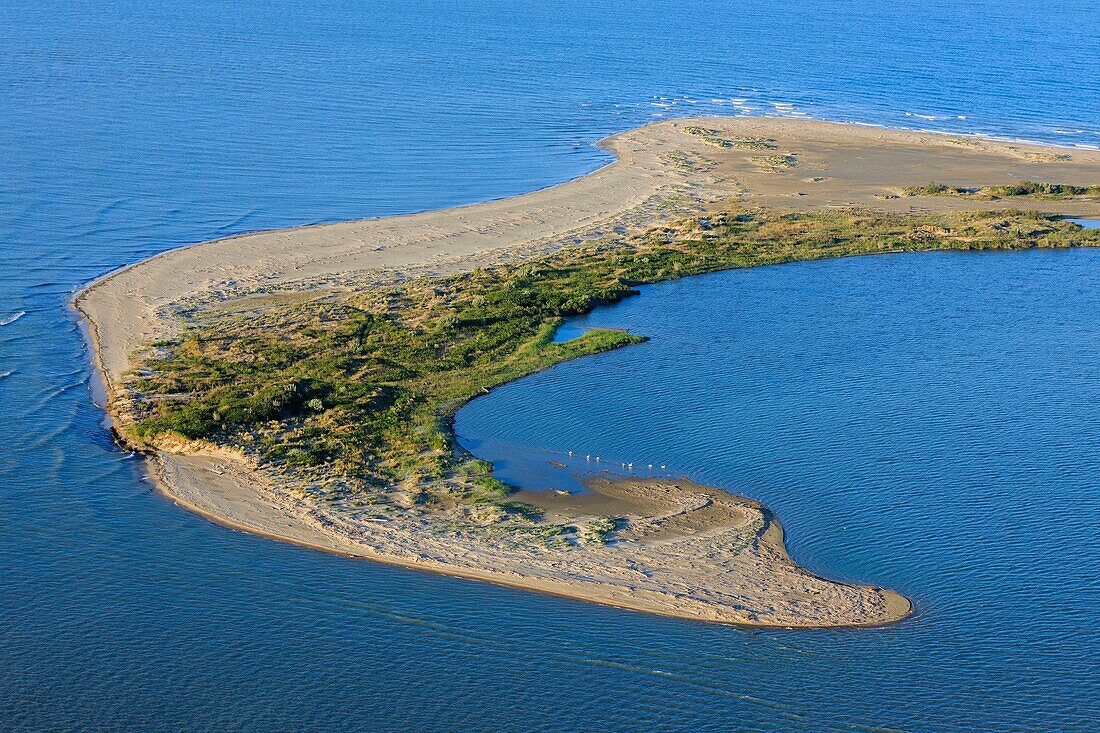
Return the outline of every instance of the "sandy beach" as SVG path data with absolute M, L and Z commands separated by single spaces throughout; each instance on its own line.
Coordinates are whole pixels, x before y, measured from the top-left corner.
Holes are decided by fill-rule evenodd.
M 124 383 L 133 356 L 144 344 L 178 334 L 188 313 L 195 308 L 229 309 L 290 300 L 302 294 L 362 288 L 399 277 L 459 272 L 495 262 L 539 254 L 617 229 L 638 229 L 731 203 L 782 210 L 855 207 L 895 213 L 950 209 L 1029 208 L 1075 216 L 1100 217 L 1100 201 L 979 200 L 899 195 L 900 188 L 936 181 L 965 187 L 1033 180 L 1080 184 L 1100 182 L 1100 153 L 810 121 L 755 118 L 662 121 L 600 142 L 618 161 L 586 176 L 542 191 L 493 202 L 412 215 L 248 234 L 174 250 L 103 277 L 78 294 L 74 304 L 87 321 L 112 418 L 122 424 L 128 419 Z M 686 481 L 605 483 L 592 487 L 604 501 L 616 502 L 631 526 L 616 544 L 559 552 L 519 546 L 500 539 L 440 537 L 417 515 L 381 522 L 354 522 L 290 495 L 237 453 L 182 442 L 148 456 L 159 489 L 180 505 L 228 526 L 333 552 L 681 618 L 763 626 L 857 626 L 886 624 L 909 615 L 911 603 L 893 591 L 825 580 L 797 566 L 786 554 L 779 522 L 756 502 Z M 770 149 L 717 146 L 693 129 L 715 130 L 738 139 L 769 141 Z M 592 510 L 580 504 L 546 508 L 572 517 Z

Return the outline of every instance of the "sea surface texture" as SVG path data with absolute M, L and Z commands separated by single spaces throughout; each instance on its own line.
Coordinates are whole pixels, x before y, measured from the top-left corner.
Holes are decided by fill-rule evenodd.
M 151 491 L 140 461 L 114 447 L 93 399 L 93 376 L 79 325 L 66 306 L 74 290 L 103 273 L 169 248 L 248 230 L 407 212 L 513 195 L 566 180 L 609 162 L 594 140 L 647 121 L 688 114 L 778 114 L 1096 146 L 1100 143 L 1100 9 L 1096 2 L 576 3 L 33 3 L 10 0 L 0 12 L 0 636 L 0 731 L 732 731 L 1086 731 L 1100 718 L 1097 629 L 1100 495 L 1100 252 L 878 257 L 728 273 L 656 287 L 589 320 L 653 336 L 649 344 L 557 367 L 475 401 L 459 417 L 462 434 L 500 456 L 510 479 L 545 481 L 544 457 L 571 450 L 683 474 L 764 500 L 784 521 L 793 555 L 819 573 L 891 586 L 916 598 L 918 615 L 894 628 L 857 631 L 758 632 L 670 620 L 334 557 L 230 531 L 191 515 Z M 527 449 L 544 458 L 520 466 L 508 457 Z

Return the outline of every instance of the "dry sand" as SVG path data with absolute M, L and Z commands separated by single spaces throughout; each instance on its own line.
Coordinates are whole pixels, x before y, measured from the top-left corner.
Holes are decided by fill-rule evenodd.
M 788 210 L 854 206 L 889 212 L 1009 206 L 1100 218 L 1100 202 L 975 201 L 941 197 L 897 197 L 898 187 L 937 181 L 960 186 L 1000 184 L 1026 179 L 1085 185 L 1100 182 L 1100 153 L 809 121 L 752 118 L 664 121 L 605 139 L 600 145 L 619 156 L 615 163 L 574 181 L 533 193 L 483 204 L 404 216 L 247 234 L 171 251 L 106 276 L 79 293 L 74 302 L 87 321 L 114 420 L 127 420 L 121 385 L 133 354 L 147 342 L 179 333 L 181 312 L 197 304 L 228 308 L 246 292 L 248 302 L 294 298 L 304 291 L 361 287 L 396 276 L 453 272 L 508 258 L 530 256 L 620 227 L 635 228 L 731 202 Z M 684 482 L 640 482 L 597 486 L 602 501 L 620 503 L 631 520 L 613 545 L 550 550 L 488 537 L 428 531 L 431 519 L 414 513 L 384 521 L 354 520 L 295 498 L 231 452 L 182 445 L 149 457 L 160 490 L 181 505 L 229 526 L 322 549 L 666 615 L 765 626 L 876 625 L 905 617 L 911 605 L 895 592 L 822 580 L 797 566 L 785 554 L 780 526 L 762 506 L 721 491 Z M 716 147 L 684 129 L 691 125 L 717 129 L 725 136 L 773 138 L 776 151 Z M 794 168 L 769 171 L 765 155 L 794 155 Z M 564 506 L 550 511 L 583 515 L 584 506 Z

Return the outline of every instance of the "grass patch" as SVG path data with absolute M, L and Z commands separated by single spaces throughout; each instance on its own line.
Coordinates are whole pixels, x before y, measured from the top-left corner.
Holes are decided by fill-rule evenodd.
M 797 166 L 797 159 L 795 155 L 790 154 L 784 155 L 774 155 L 764 156 L 756 159 L 757 165 L 763 169 L 775 172 L 786 170 Z
M 699 137 L 706 143 L 717 147 L 730 149 L 732 148 L 754 150 L 772 150 L 777 148 L 777 144 L 773 139 L 760 137 L 724 137 L 719 130 L 694 126 L 686 126 L 684 132 Z
M 904 187 L 901 192 L 907 196 L 952 196 L 978 200 L 997 200 L 1005 198 L 1025 198 L 1043 200 L 1081 199 L 1100 200 L 1100 185 L 1083 186 L 1026 181 L 1022 181 L 1016 184 L 979 187 L 954 187 L 939 183 L 931 182 L 922 186 Z

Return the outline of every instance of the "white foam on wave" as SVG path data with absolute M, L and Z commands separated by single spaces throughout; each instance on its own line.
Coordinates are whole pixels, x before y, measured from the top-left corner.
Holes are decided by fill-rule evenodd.
M 1077 149 L 1100 150 L 1100 146 L 1087 143 L 1076 143 L 1066 144 L 1021 137 L 1016 137 L 993 133 L 980 130 L 958 131 L 947 130 L 925 127 L 917 128 L 893 128 L 943 136 L 959 137 L 1019 144 L 1054 149 Z M 891 129 L 891 125 L 886 125 L 852 122 L 846 124 L 861 124 Z M 905 115 L 914 116 L 910 112 Z
M 0 320 L 0 326 L 6 326 L 11 324 L 23 317 L 27 313 L 24 311 L 20 311 L 6 318 Z

